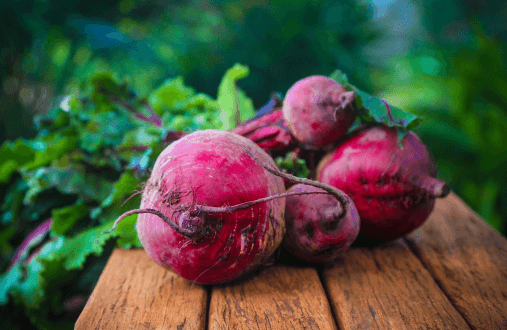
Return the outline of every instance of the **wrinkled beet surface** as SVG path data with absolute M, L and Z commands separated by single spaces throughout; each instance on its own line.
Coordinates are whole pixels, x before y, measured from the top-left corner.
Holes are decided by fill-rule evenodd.
M 252 141 L 233 133 L 213 130 L 205 130 L 192 133 L 172 143 L 158 157 L 144 191 L 140 208 L 155 209 L 161 211 L 177 223 L 178 215 L 175 209 L 179 206 L 196 204 L 210 206 L 234 205 L 285 192 L 282 179 L 270 174 L 250 158 L 244 149 L 249 150 L 265 163 L 277 168 L 272 159 Z M 205 215 L 205 225 L 209 230 L 210 235 L 198 241 L 189 238 L 176 232 L 160 218 L 152 214 L 139 214 L 137 224 L 138 235 L 149 257 L 160 265 L 170 267 L 185 278 L 199 283 L 212 284 L 227 282 L 241 276 L 266 261 L 280 244 L 285 233 L 284 212 L 285 198 L 279 198 L 238 211 Z

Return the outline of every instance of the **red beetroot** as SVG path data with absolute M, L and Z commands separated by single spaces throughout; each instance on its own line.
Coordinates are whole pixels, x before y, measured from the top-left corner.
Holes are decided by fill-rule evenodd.
M 295 256 L 305 261 L 316 262 L 323 262 L 332 261 L 338 254 L 347 249 L 357 236 L 360 223 L 356 208 L 351 200 L 342 191 L 324 183 L 297 177 L 280 171 L 264 164 L 253 155 L 250 156 L 270 172 L 285 179 L 298 183 L 290 189 L 291 196 L 287 196 L 286 213 L 286 226 L 290 227 L 284 240 L 285 248 Z M 304 196 L 311 197 L 291 199 L 295 197 L 302 197 Z
M 300 80 L 290 87 L 283 101 L 283 118 L 294 136 L 300 141 L 306 144 L 316 147 L 322 147 L 330 144 L 341 138 L 348 130 L 351 126 L 356 116 L 354 105 L 355 93 L 352 91 L 348 91 L 341 85 L 329 77 L 314 75 Z
M 329 184 L 343 190 L 352 198 L 359 212 L 361 223 L 360 238 L 372 241 L 384 241 L 396 239 L 409 233 L 421 225 L 429 216 L 433 209 L 436 197 L 445 197 L 450 191 L 449 187 L 443 182 L 436 179 L 437 171 L 436 166 L 427 149 L 416 134 L 409 132 L 402 141 L 403 149 L 398 146 L 398 135 L 395 129 L 382 126 L 364 128 L 353 134 L 344 141 L 332 152 L 323 158 L 318 167 L 318 180 Z
M 286 198 L 285 220 L 287 233 L 282 243 L 285 249 L 301 260 L 314 263 L 323 263 L 332 261 L 347 249 L 357 237 L 360 229 L 360 220 L 358 212 L 353 202 L 349 200 L 346 215 L 340 218 L 341 208 L 337 199 L 331 195 L 322 195 L 294 195 Z M 287 192 L 314 192 L 318 191 L 325 192 L 321 188 L 300 184 L 295 184 Z
M 115 222 L 117 223 L 127 215 L 138 213 L 137 231 L 144 248 L 151 259 L 160 265 L 170 267 L 185 278 L 199 283 L 214 284 L 233 280 L 265 262 L 280 244 L 285 233 L 284 213 L 285 197 L 273 199 L 260 203 L 248 203 L 270 196 L 282 194 L 285 190 L 282 179 L 272 175 L 251 159 L 246 150 L 271 166 L 277 168 L 271 157 L 251 141 L 234 133 L 212 130 L 194 132 L 172 143 L 159 156 L 144 189 L 140 209 L 127 212 Z

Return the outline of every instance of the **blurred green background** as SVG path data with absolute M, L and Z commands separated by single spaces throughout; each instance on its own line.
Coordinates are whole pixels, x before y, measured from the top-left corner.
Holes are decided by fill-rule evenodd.
M 309 74 L 328 74 L 338 67 L 345 72 L 353 84 L 425 119 L 417 131 L 429 146 L 439 166 L 439 175 L 477 212 L 495 228 L 505 234 L 507 214 L 507 75 L 505 60 L 507 3 L 500 1 L 481 2 L 440 0 L 390 1 L 287 1 L 243 0 L 210 2 L 198 0 L 169 4 L 154 0 L 86 1 L 25 0 L 0 4 L 1 52 L 0 140 L 34 136 L 32 115 L 45 112 L 65 95 L 76 93 L 80 83 L 97 71 L 114 71 L 120 79 L 128 78 L 140 94 L 146 93 L 169 77 L 183 75 L 186 83 L 198 91 L 214 96 L 223 72 L 237 62 L 250 66 L 250 76 L 239 83 L 258 108 L 265 103 L 272 91 L 284 92 L 297 80 Z
M 507 16 L 507 3 L 500 1 L 481 2 L 440 0 L 390 1 L 287 1 L 243 0 L 210 2 L 198 0 L 170 4 L 153 0 L 87 1 L 23 0 L 0 3 L 1 50 L 0 55 L 0 142 L 34 135 L 33 116 L 46 112 L 66 95 L 77 93 L 82 82 L 98 71 L 113 71 L 119 79 L 127 78 L 142 96 L 171 76 L 183 75 L 186 84 L 214 97 L 223 72 L 237 62 L 250 66 L 250 75 L 238 83 L 259 109 L 274 91 L 285 93 L 296 80 L 311 74 L 327 75 L 337 68 L 345 72 L 354 85 L 425 119 L 416 131 L 429 147 L 439 166 L 439 175 L 478 213 L 505 236 L 507 217 L 507 72 L 505 58 L 507 31 L 504 21 Z
M 208 2 L 199 0 L 168 4 L 156 0 L 86 1 L 25 0 L 16 2 L 4 1 L 0 5 L 1 28 L 0 77 L 1 81 L 0 112 L 0 140 L 34 136 L 32 115 L 45 112 L 64 95 L 76 93 L 80 83 L 96 71 L 113 70 L 119 78 L 128 77 L 139 93 L 146 93 L 168 77 L 183 75 L 186 83 L 200 92 L 215 95 L 222 73 L 237 61 L 250 67 L 250 76 L 239 83 L 259 108 L 273 91 L 285 92 L 296 80 L 311 74 L 328 74 L 338 67 L 345 72 L 353 84 L 425 119 L 417 131 L 429 146 L 439 166 L 440 176 L 477 212 L 495 228 L 505 234 L 507 211 L 507 75 L 505 60 L 507 3 L 500 1 L 481 2 L 440 0 L 392 1 L 281 1 L 245 0 Z
M 507 3 L 500 1 L 485 2 L 440 0 L 388 1 L 384 0 L 366 1 L 231 0 L 208 2 L 200 0 L 170 3 L 154 0 L 92 0 L 86 1 L 21 0 L 0 2 L 0 141 L 35 137 L 33 117 L 53 109 L 70 95 L 76 95 L 90 76 L 100 72 L 113 72 L 118 80 L 126 79 L 140 96 L 146 96 L 170 77 L 182 76 L 186 85 L 215 98 L 223 74 L 236 63 L 247 65 L 251 72 L 237 83 L 258 109 L 267 102 L 272 92 L 284 93 L 295 81 L 312 74 L 328 75 L 340 68 L 352 84 L 405 110 L 419 115 L 425 119 L 416 130 L 431 151 L 439 167 L 439 177 L 446 181 L 461 198 L 503 235 L 507 233 L 507 73 L 505 57 L 507 36 Z M 103 261 L 89 260 L 84 269 L 97 267 L 86 283 L 96 281 L 108 257 L 105 251 Z M 13 320 L 24 313 L 10 304 L 0 315 L 10 315 Z M 0 233 L 2 247 L 19 242 L 9 241 L 13 230 Z M 4 200 L 6 185 L 0 185 L 0 203 Z M 88 291 L 74 303 L 81 306 L 87 298 Z M 32 320 L 39 320 L 42 314 L 31 314 Z M 10 256 L 14 251 L 2 251 L 2 256 Z M 2 270 L 6 269 L 8 261 L 2 259 Z M 49 299 L 62 299 L 48 293 Z M 73 321 L 77 314 L 68 316 Z

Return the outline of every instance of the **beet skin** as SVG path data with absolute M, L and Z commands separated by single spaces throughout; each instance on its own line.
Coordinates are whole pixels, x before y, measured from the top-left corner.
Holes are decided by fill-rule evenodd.
M 144 190 L 140 209 L 152 209 L 162 212 L 173 222 L 188 232 L 194 231 L 200 235 L 188 237 L 176 231 L 158 216 L 150 213 L 139 214 L 137 224 L 138 235 L 149 257 L 160 265 L 170 267 L 185 278 L 199 283 L 210 284 L 223 283 L 237 278 L 265 262 L 273 253 L 281 243 L 285 232 L 284 214 L 285 198 L 279 198 L 257 204 L 245 209 L 231 212 L 205 214 L 196 211 L 194 218 L 190 217 L 182 219 L 181 215 L 195 205 L 220 207 L 229 206 L 251 201 L 285 192 L 283 180 L 269 173 L 261 166 L 252 160 L 245 149 L 272 167 L 277 168 L 271 157 L 253 142 L 234 133 L 214 130 L 204 130 L 187 135 L 168 146 L 159 156 Z
M 375 126 L 361 129 L 347 138 L 332 152 L 323 158 L 318 167 L 318 180 L 341 189 L 351 197 L 359 212 L 361 219 L 361 227 L 359 238 L 371 241 L 388 241 L 404 236 L 418 227 L 428 218 L 433 209 L 436 197 L 445 197 L 451 189 L 443 182 L 436 179 L 437 171 L 436 166 L 426 147 L 415 133 L 409 131 L 402 141 L 403 148 L 398 147 L 398 136 L 395 129 L 382 126 Z
M 358 212 L 353 202 L 349 201 L 347 205 L 347 213 L 340 218 L 341 206 L 337 199 L 332 194 L 316 194 L 314 195 L 296 195 L 287 197 L 285 216 L 287 233 L 282 243 L 285 249 L 300 260 L 313 263 L 323 263 L 332 261 L 346 250 L 351 245 L 358 235 L 360 227 L 360 220 Z M 296 184 L 287 191 L 309 192 L 326 191 L 320 188 L 302 184 Z

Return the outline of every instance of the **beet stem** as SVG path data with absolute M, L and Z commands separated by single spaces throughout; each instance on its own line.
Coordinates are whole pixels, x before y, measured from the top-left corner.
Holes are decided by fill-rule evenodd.
M 253 201 L 245 202 L 231 206 L 216 207 L 208 206 L 199 206 L 201 205 L 196 206 L 201 212 L 212 213 L 221 213 L 234 212 L 240 210 L 245 209 L 257 204 L 275 199 L 280 198 L 296 195 L 317 194 L 329 194 L 329 192 L 289 192 L 258 199 Z
M 136 214 L 150 213 L 156 215 L 169 225 L 172 229 L 181 234 L 187 237 L 191 238 L 197 236 L 199 232 L 184 229 L 180 227 L 169 219 L 165 214 L 157 210 L 153 209 L 133 209 L 135 210 L 128 211 L 124 213 L 120 216 L 118 218 L 114 223 L 112 228 L 108 231 L 104 231 L 103 233 L 111 233 L 124 218 L 131 215 Z
M 347 212 L 348 198 L 343 196 L 345 194 L 337 189 L 331 186 L 324 183 L 312 180 L 297 177 L 280 171 L 272 168 L 264 164 L 255 156 L 249 151 L 245 149 L 245 150 L 250 156 L 253 159 L 266 170 L 271 173 L 275 175 L 297 183 L 309 185 L 320 188 L 326 191 L 332 195 L 338 200 L 341 205 L 342 211 L 338 218 L 341 218 L 346 215 Z
M 391 110 L 389 105 L 383 98 L 382 101 L 384 104 L 387 110 L 387 113 L 389 118 L 392 123 L 394 123 L 395 122 L 391 112 Z
M 275 199 L 294 195 L 313 194 L 326 194 L 329 192 L 290 192 L 267 197 L 230 206 L 216 207 L 209 206 L 195 205 L 192 212 L 198 214 L 202 212 L 209 213 L 223 213 L 234 212 L 240 210 L 245 209 L 257 204 Z M 148 213 L 156 215 L 169 225 L 175 231 L 189 238 L 195 237 L 201 234 L 200 230 L 195 231 L 182 228 L 172 221 L 163 213 L 154 209 L 133 209 L 135 210 L 128 211 L 119 216 L 110 230 L 102 232 L 105 233 L 111 233 L 124 218 L 130 215 Z
M 353 106 L 353 103 L 355 99 L 355 92 L 351 91 L 341 94 L 341 92 L 338 100 L 334 100 L 339 104 L 339 109 L 337 109 L 334 113 L 334 118 L 336 122 L 338 119 L 338 113 L 342 110 L 350 106 Z

